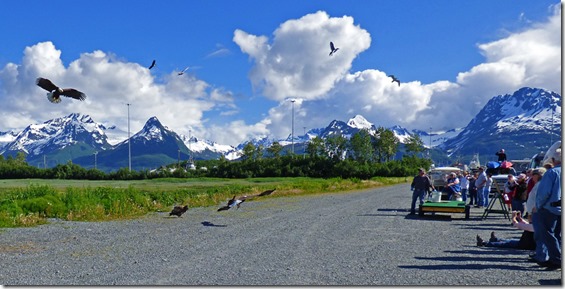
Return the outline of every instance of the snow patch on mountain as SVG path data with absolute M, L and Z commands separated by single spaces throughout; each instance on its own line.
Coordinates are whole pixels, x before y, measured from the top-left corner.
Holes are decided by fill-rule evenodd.
M 356 115 L 356 116 L 348 120 L 347 125 L 353 128 L 359 129 L 359 130 L 363 129 L 367 129 L 369 130 L 373 128 L 373 124 L 365 119 L 364 117 L 360 115 Z

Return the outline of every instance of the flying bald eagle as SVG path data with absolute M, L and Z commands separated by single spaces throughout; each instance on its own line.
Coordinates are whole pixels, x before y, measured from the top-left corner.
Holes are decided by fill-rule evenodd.
M 390 75 L 388 76 L 392 78 L 392 82 L 397 82 L 398 84 L 398 86 L 400 86 L 400 82 L 394 75 Z
M 238 210 L 240 206 L 247 198 L 247 196 L 240 197 L 237 200 L 235 194 L 234 197 L 228 201 L 227 205 L 220 208 L 216 211 L 230 210 L 229 209 L 235 206 L 236 206 Z
M 330 42 L 330 47 L 331 53 L 330 51 L 329 56 L 331 56 L 336 52 L 340 49 L 339 48 L 335 48 L 334 44 L 332 43 L 334 42 Z
M 277 189 L 273 189 L 271 190 L 267 190 L 257 195 L 258 196 L 266 196 L 271 194 Z
M 184 205 L 186 206 L 175 206 L 169 214 L 169 216 L 174 215 L 181 217 L 188 209 L 188 205 Z
M 186 67 L 186 68 L 179 72 L 178 73 L 179 76 L 184 74 L 187 69 L 188 71 L 189 67 Z
M 48 79 L 40 77 L 36 79 L 36 84 L 40 87 L 48 91 L 47 96 L 48 100 L 53 103 L 57 103 L 61 102 L 60 95 L 73 98 L 82 101 L 86 98 L 86 95 L 82 92 L 72 88 L 66 88 L 62 89 L 54 84 Z
M 156 64 L 156 62 L 154 59 L 151 64 L 148 68 L 148 69 L 152 69 Z

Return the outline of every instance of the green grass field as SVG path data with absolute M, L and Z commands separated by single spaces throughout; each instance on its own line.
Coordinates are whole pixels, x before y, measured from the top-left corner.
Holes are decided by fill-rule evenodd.
M 169 211 L 173 205 L 188 205 L 192 207 L 210 206 L 222 204 L 228 199 L 234 196 L 253 195 L 271 189 L 276 189 L 276 193 L 268 197 L 351 191 L 407 182 L 406 178 L 377 178 L 369 180 L 348 179 L 280 178 L 222 179 L 202 178 L 178 179 L 175 178 L 127 181 L 110 181 L 23 179 L 11 180 L 0 180 L 0 227 L 12 227 L 33 226 L 46 223 L 51 218 L 80 221 L 99 221 L 134 218 L 154 211 Z

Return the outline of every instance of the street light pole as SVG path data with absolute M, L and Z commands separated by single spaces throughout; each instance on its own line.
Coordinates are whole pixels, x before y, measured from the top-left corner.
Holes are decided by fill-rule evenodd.
M 129 166 L 128 166 L 130 173 L 131 171 L 131 147 L 130 130 L 130 105 L 131 104 L 127 103 L 128 111 L 128 160 Z
M 553 143 L 553 134 L 554 116 L 555 106 L 556 106 L 553 102 L 553 97 L 551 100 L 551 106 L 550 104 L 552 114 L 551 117 L 551 124 L 549 132 L 550 134 L 550 142 L 549 147 L 550 145 L 550 148 Z
M 431 161 L 431 157 L 432 141 L 432 127 L 430 127 L 429 140 L 429 146 L 428 155 Z
M 292 149 L 292 154 L 294 154 L 294 104 L 296 100 L 294 99 L 291 100 L 292 104 L 292 129 L 291 133 Z

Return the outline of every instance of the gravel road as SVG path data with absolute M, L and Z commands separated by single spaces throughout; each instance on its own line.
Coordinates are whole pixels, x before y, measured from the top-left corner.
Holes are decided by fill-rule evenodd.
M 561 271 L 546 271 L 527 261 L 528 251 L 476 247 L 475 235 L 479 234 L 486 239 L 495 230 L 499 237 L 518 238 L 522 233 L 512 228 L 499 213 L 480 221 L 481 210 L 471 209 L 471 219 L 465 220 L 463 214 L 437 214 L 433 216 L 407 216 L 411 195 L 408 184 L 394 186 L 357 192 L 323 194 L 311 196 L 277 197 L 271 196 L 244 202 L 239 210 L 216 212 L 217 207 L 191 208 L 182 218 L 168 217 L 168 212 L 150 214 L 135 220 L 104 222 L 72 222 L 53 220 L 50 224 L 32 228 L 5 229 L 0 231 L 0 283 L 6 285 L 284 285 L 413 285 L 561 285 Z

